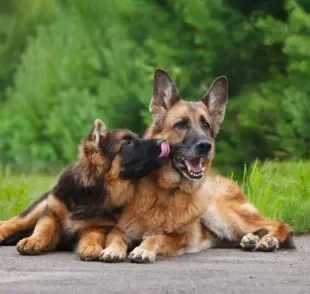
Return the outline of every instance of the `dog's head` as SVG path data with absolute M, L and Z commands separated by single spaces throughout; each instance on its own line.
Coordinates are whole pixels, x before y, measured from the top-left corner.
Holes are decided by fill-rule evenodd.
M 228 83 L 226 77 L 219 77 L 212 83 L 209 89 L 198 102 L 187 102 L 181 98 L 174 82 L 167 72 L 159 69 L 155 71 L 153 96 L 150 105 L 150 110 L 154 120 L 146 133 L 146 137 L 165 139 L 170 143 L 179 145 L 170 163 L 171 169 L 190 180 L 200 180 L 206 172 L 207 173 L 212 161 L 214 155 L 215 145 L 214 139 L 224 118 L 226 104 L 228 97 Z
M 137 135 L 130 131 L 125 129 L 108 130 L 102 120 L 96 119 L 94 125 L 87 138 L 82 143 L 80 146 L 80 158 L 85 159 L 94 166 L 97 167 L 114 178 L 135 179 L 141 178 L 151 172 L 155 169 L 160 167 L 168 156 L 170 152 L 170 148 L 168 143 L 161 139 L 140 139 Z

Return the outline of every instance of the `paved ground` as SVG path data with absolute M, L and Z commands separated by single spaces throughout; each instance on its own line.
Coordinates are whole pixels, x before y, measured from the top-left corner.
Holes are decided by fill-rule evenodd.
M 310 237 L 301 237 L 296 240 L 298 250 L 292 251 L 279 251 L 275 253 L 263 253 L 259 252 L 249 253 L 234 249 L 212 249 L 206 252 L 179 257 L 159 260 L 154 264 L 140 265 L 127 263 L 119 264 L 105 264 L 97 262 L 88 263 L 79 261 L 72 253 L 58 252 L 35 257 L 19 256 L 14 247 L 0 247 L 0 293 L 88 293 L 190 293 L 273 293 L 310 293 Z

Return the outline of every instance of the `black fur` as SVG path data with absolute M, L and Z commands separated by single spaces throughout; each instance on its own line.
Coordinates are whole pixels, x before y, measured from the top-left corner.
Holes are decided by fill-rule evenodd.
M 119 217 L 122 211 L 123 207 L 115 207 L 109 210 L 104 207 L 104 201 L 107 194 L 104 174 L 97 177 L 92 177 L 91 185 L 83 183 L 83 172 L 87 169 L 91 177 L 93 173 L 90 169 L 97 168 L 91 165 L 87 166 L 87 158 L 82 158 L 72 165 L 68 167 L 62 172 L 56 185 L 52 190 L 45 193 L 20 214 L 21 218 L 27 216 L 38 204 L 47 199 L 48 195 L 52 194 L 65 204 L 70 214 L 70 219 L 75 220 L 92 220 L 96 219 L 115 220 Z M 148 139 L 140 139 L 130 132 L 122 139 L 122 143 L 120 149 L 116 150 L 115 146 L 119 144 L 120 138 L 114 135 L 119 131 L 113 131 L 106 135 L 103 142 L 100 138 L 99 147 L 103 155 L 108 162 L 108 170 L 117 154 L 121 157 L 120 168 L 120 179 L 136 180 L 141 178 L 162 165 L 165 159 L 160 158 L 162 140 Z M 14 245 L 21 239 L 30 236 L 34 228 L 14 234 L 6 238 L 2 243 L 4 245 Z M 63 240 L 58 247 L 67 248 L 71 246 L 76 237 L 71 234 L 66 234 L 60 239 Z M 43 214 L 47 212 L 52 213 L 47 205 Z M 86 140 L 92 140 L 91 132 Z M 121 131 L 126 134 L 122 129 Z

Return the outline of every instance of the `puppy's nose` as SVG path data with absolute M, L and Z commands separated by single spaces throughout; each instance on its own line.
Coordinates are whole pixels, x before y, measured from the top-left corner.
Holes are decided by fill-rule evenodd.
M 196 149 L 199 153 L 203 154 L 207 153 L 211 150 L 212 146 L 212 144 L 207 140 L 199 140 L 196 145 Z
M 156 141 L 156 145 L 158 146 L 162 146 L 160 145 L 165 141 L 161 139 L 157 139 Z

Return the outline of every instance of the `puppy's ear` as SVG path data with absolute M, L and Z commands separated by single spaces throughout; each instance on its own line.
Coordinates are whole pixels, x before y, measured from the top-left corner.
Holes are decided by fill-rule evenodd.
M 94 126 L 92 132 L 92 141 L 95 142 L 96 145 L 98 145 L 100 141 L 100 137 L 105 133 L 107 129 L 105 124 L 99 119 L 96 119 L 94 122 Z
M 153 118 L 153 122 L 158 125 L 160 124 L 166 115 L 167 111 L 180 99 L 179 93 L 174 82 L 170 76 L 167 72 L 161 69 L 156 69 L 154 73 L 154 82 L 153 95 L 150 104 L 149 109 L 152 114 Z
M 212 121 L 214 129 L 214 133 L 217 134 L 219 130 L 220 125 L 223 121 L 225 114 L 225 110 L 228 98 L 228 82 L 227 77 L 221 76 L 214 80 L 209 89 L 201 99 L 201 100 L 207 107 L 209 112 L 212 117 Z
M 88 137 L 82 140 L 81 144 L 79 146 L 79 158 L 83 160 L 87 159 L 86 160 L 94 165 L 99 166 L 106 166 L 107 164 L 106 158 L 104 156 L 99 145 L 101 136 L 102 137 L 104 137 L 108 134 L 106 126 L 100 119 L 95 119 L 93 127 L 88 135 Z

